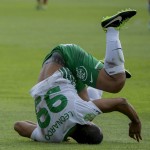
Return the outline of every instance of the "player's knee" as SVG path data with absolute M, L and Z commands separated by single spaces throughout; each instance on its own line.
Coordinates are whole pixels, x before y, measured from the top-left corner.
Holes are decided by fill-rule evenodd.
M 115 79 L 114 82 L 112 90 L 112 93 L 117 93 L 121 91 L 125 84 L 125 79 L 123 78 L 118 78 L 120 79 Z
M 20 126 L 20 122 L 15 122 L 14 126 L 14 130 L 17 131 L 19 130 Z
M 105 69 L 101 70 L 97 81 L 97 88 L 100 89 L 101 89 L 107 92 L 113 93 L 117 93 L 121 91 L 121 90 L 124 86 L 126 79 L 126 77 L 124 73 L 123 73 L 112 75 L 111 76 L 107 74 L 105 70 L 103 70 Z
M 23 135 L 22 124 L 22 122 L 20 121 L 16 121 L 18 122 L 15 122 L 14 126 L 14 130 L 18 132 L 20 134 L 18 135 Z
M 124 85 L 125 84 L 116 84 L 113 89 L 112 92 L 113 93 L 117 93 L 121 91 Z

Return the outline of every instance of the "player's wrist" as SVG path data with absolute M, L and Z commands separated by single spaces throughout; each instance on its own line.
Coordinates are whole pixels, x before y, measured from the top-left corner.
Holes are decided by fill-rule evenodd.
M 141 122 L 138 118 L 133 120 L 132 121 L 131 123 L 137 124 L 141 124 Z

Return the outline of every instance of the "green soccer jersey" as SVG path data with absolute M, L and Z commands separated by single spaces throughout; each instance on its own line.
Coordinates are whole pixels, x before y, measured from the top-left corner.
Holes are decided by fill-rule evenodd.
M 85 84 L 89 86 L 96 87 L 96 82 L 98 77 L 99 71 L 99 70 L 103 68 L 103 64 L 102 62 L 98 60 L 90 54 L 88 53 L 83 49 L 77 45 L 73 44 L 60 44 L 51 51 L 45 58 L 43 63 L 48 59 L 49 59 L 54 52 L 58 52 L 62 57 L 63 58 L 65 63 L 65 67 L 67 67 L 72 73 L 76 79 L 77 81 L 77 83 L 76 81 L 77 87 L 79 83 L 79 87 L 76 89 L 79 91 L 84 87 L 83 85 Z

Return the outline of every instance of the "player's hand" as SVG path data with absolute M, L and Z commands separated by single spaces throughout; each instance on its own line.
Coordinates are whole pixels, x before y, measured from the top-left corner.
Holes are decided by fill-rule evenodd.
M 138 141 L 138 143 L 141 139 L 142 141 L 141 132 L 141 122 L 140 121 L 138 122 L 133 122 L 129 123 L 129 136 L 134 139 Z

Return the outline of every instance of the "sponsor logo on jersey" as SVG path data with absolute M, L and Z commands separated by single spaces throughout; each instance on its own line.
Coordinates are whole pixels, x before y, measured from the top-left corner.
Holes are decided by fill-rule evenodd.
M 90 113 L 92 114 L 87 114 L 84 116 L 84 120 L 87 121 L 92 121 L 96 116 L 97 115 Z

